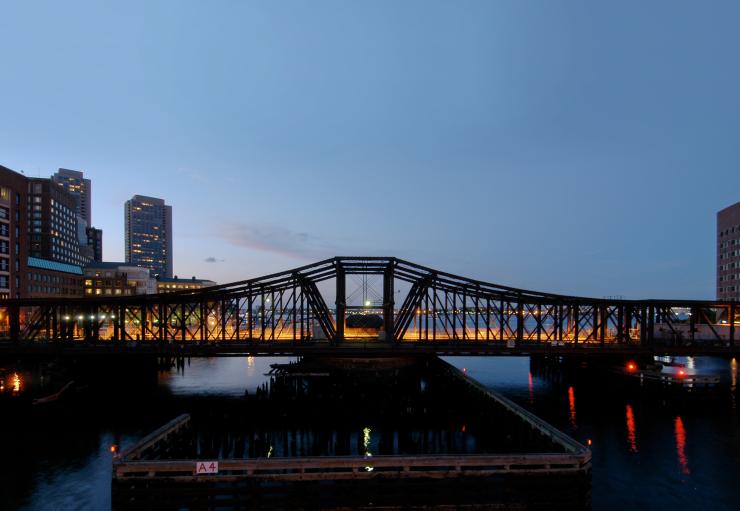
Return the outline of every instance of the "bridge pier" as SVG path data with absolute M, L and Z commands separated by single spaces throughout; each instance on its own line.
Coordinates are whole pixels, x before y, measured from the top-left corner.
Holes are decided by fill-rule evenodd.
M 346 313 L 346 277 L 344 268 L 341 263 L 338 263 L 336 267 L 336 299 L 335 303 L 336 309 L 336 340 L 340 341 L 344 340 Z
M 393 264 L 392 262 L 387 265 L 383 275 L 383 316 L 386 341 L 394 341 L 394 305 L 394 273 Z

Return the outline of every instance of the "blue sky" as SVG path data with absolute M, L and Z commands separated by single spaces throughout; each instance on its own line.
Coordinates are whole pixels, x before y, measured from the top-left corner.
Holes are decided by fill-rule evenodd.
M 104 255 L 107 260 L 123 260 L 123 202 L 135 193 L 163 197 L 174 207 L 175 274 L 201 276 L 224 282 L 288 268 L 333 255 L 394 255 L 493 282 L 549 291 L 597 296 L 713 298 L 715 211 L 740 200 L 740 30 L 740 2 L 625 1 L 333 2 L 309 0 L 296 2 L 3 2 L 0 6 L 0 164 L 33 175 L 48 176 L 59 167 L 83 170 L 93 181 L 93 224 L 104 229 Z

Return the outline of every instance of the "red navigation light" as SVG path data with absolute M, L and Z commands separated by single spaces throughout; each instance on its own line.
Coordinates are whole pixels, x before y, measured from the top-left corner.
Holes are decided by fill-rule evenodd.
M 685 372 L 683 369 L 681 369 L 678 371 L 678 375 L 681 377 L 685 376 L 686 373 Z
M 629 372 L 633 372 L 636 371 L 637 367 L 637 365 L 633 362 L 628 362 L 626 367 Z
M 117 452 L 118 448 L 118 446 L 114 444 L 110 446 L 110 452 L 114 454 Z
M 463 424 L 461 428 L 461 432 L 465 433 L 466 431 L 466 425 Z
M 589 439 L 587 439 L 587 444 L 588 446 L 592 446 L 592 441 L 589 437 Z

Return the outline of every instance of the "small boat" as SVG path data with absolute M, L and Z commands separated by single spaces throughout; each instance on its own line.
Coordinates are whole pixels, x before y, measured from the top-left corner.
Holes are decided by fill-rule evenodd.
M 44 404 L 57 401 L 61 398 L 63 393 L 74 384 L 74 381 L 70 381 L 57 392 L 48 396 L 36 399 L 33 400 L 32 404 L 35 405 Z

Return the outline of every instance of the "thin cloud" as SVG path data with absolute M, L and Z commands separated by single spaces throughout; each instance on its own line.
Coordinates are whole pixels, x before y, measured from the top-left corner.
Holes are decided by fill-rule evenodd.
M 305 232 L 296 232 L 281 226 L 264 224 L 242 223 L 231 223 L 223 226 L 219 233 L 221 238 L 233 245 L 256 250 L 278 254 L 298 259 L 321 258 L 328 257 L 331 252 L 330 248 L 320 239 Z

